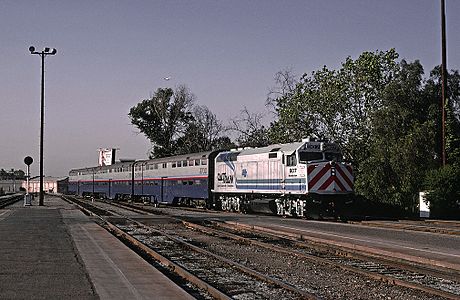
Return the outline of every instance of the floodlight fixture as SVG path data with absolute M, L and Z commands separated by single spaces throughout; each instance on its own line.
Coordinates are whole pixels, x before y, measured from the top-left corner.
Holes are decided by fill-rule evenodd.
M 54 48 L 45 47 L 41 52 L 35 51 L 35 46 L 30 46 L 29 49 L 30 53 L 39 55 L 41 58 L 41 97 L 40 116 L 41 114 L 40 121 L 40 158 L 39 162 L 40 172 L 39 202 L 39 206 L 44 206 L 44 186 L 43 157 L 43 149 L 44 127 L 44 91 L 45 61 L 45 57 L 48 55 L 55 55 L 58 51 Z

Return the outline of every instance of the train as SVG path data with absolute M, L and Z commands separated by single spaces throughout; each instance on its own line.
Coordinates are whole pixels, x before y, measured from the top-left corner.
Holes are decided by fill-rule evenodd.
M 338 209 L 346 204 L 353 192 L 354 179 L 352 165 L 344 161 L 340 149 L 336 143 L 323 142 L 304 139 L 302 141 L 256 148 L 243 148 L 202 152 L 145 160 L 120 161 L 108 166 L 99 166 L 74 169 L 69 172 L 68 192 L 75 195 L 96 197 L 114 200 L 121 199 L 142 199 L 147 203 L 187 206 L 204 206 L 208 208 L 226 211 L 266 213 L 282 216 L 324 216 L 336 214 Z

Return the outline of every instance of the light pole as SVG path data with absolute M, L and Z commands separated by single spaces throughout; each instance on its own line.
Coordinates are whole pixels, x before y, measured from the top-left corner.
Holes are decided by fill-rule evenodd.
M 48 55 L 55 55 L 58 51 L 54 48 L 50 48 L 46 47 L 40 52 L 35 50 L 35 46 L 30 46 L 29 49 L 30 53 L 39 55 L 41 58 L 41 104 L 40 108 L 41 112 L 40 125 L 40 160 L 39 164 L 40 172 L 39 201 L 39 206 L 43 206 L 44 199 L 43 180 L 43 148 L 44 126 L 44 83 L 45 77 L 44 79 L 45 71 L 45 57 Z
M 442 85 L 441 108 L 442 117 L 441 115 L 442 123 L 442 166 L 444 167 L 447 161 L 446 148 L 446 111 L 447 85 L 447 65 L 446 42 L 446 35 L 445 12 L 445 0 L 441 0 L 441 39 L 442 61 L 441 73 Z

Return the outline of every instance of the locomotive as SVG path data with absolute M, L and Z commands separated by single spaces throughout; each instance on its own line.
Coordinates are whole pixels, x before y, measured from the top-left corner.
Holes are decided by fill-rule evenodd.
M 212 209 L 241 212 L 256 212 L 274 214 L 282 216 L 323 216 L 336 214 L 336 209 L 343 206 L 353 191 L 353 174 L 351 165 L 343 161 L 341 152 L 337 144 L 306 139 L 299 142 L 272 145 L 265 147 L 212 151 L 139 161 L 122 161 L 109 166 L 102 166 L 77 169 L 69 171 L 69 192 L 81 196 L 89 195 L 111 199 L 140 197 L 148 202 L 178 205 L 205 206 Z

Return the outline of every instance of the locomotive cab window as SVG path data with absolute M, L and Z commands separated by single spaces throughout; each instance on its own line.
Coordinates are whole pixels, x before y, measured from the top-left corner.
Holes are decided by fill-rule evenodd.
M 304 162 L 318 160 L 322 160 L 323 158 L 323 153 L 321 152 L 309 152 L 299 151 L 299 160 L 302 162 Z
M 325 154 L 326 160 L 330 161 L 334 161 L 341 162 L 342 160 L 342 155 L 339 153 L 326 152 Z
M 286 157 L 286 165 L 289 166 L 295 166 L 297 165 L 297 161 L 295 153 Z

